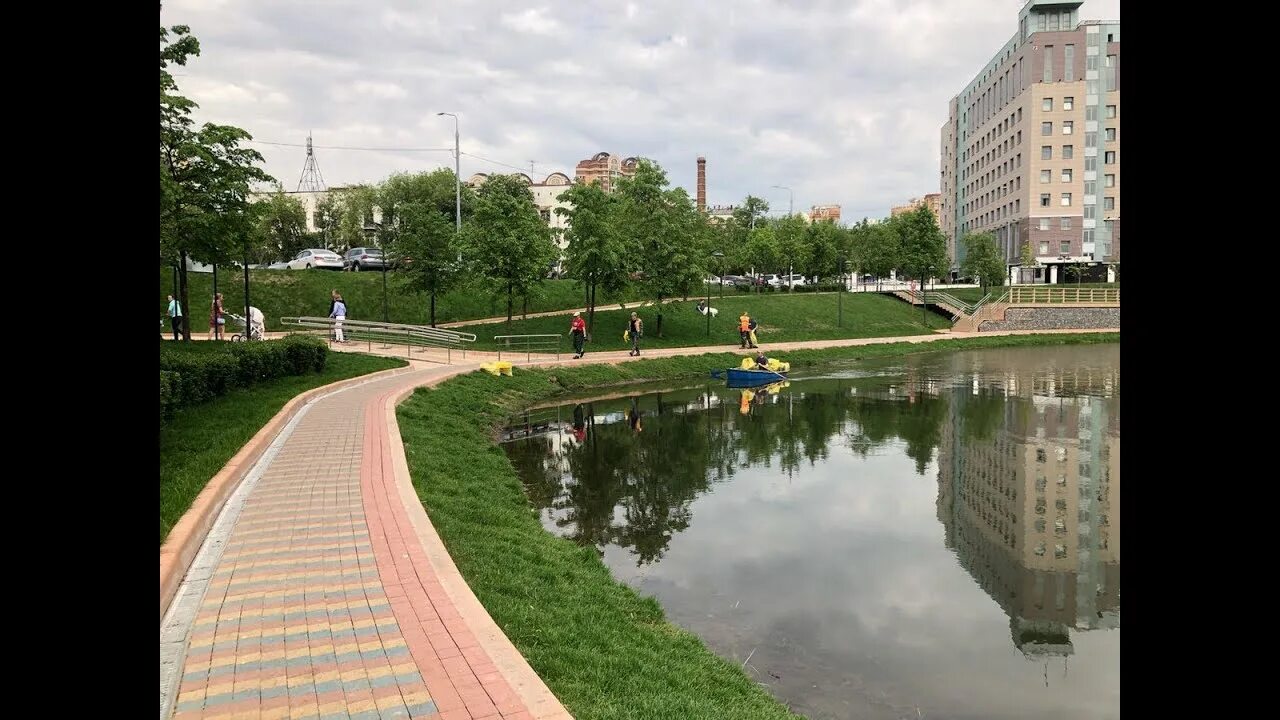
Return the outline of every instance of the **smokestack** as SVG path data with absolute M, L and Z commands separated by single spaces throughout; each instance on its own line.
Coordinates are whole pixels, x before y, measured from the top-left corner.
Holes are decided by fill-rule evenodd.
M 705 157 L 699 156 L 697 159 L 697 176 L 696 199 L 697 208 L 698 212 L 705 212 L 706 208 L 706 179 L 705 170 L 706 162 Z

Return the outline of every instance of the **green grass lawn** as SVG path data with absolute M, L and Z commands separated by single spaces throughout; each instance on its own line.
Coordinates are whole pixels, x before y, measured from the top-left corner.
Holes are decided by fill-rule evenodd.
M 160 428 L 160 540 L 161 544 L 172 527 L 186 511 L 211 478 L 292 398 L 305 391 L 341 380 L 406 365 L 404 360 L 351 353 L 329 352 L 324 372 L 276 379 L 247 388 L 235 390 L 210 402 L 179 410 L 169 422 Z M 191 343 L 201 352 L 211 352 L 219 349 L 218 344 Z
M 265 313 L 268 330 L 281 330 L 279 318 L 286 316 L 328 316 L 330 291 L 336 288 L 343 294 L 349 308 L 349 318 L 355 320 L 383 320 L 382 274 L 378 272 L 339 272 L 312 269 L 299 271 L 273 270 L 250 270 L 250 303 Z M 478 319 L 506 315 L 505 296 L 495 297 L 486 288 L 467 288 L 437 298 L 437 323 Z M 387 272 L 387 297 L 388 319 L 392 322 L 427 325 L 429 318 L 429 298 L 421 294 L 401 291 L 399 273 Z M 548 280 L 543 285 L 540 296 L 529 300 L 529 313 L 585 307 L 584 292 L 576 282 L 569 280 Z M 188 273 L 191 332 L 207 333 L 209 311 L 212 295 L 212 273 Z M 243 316 L 243 271 L 219 272 L 219 289 L 224 293 L 224 311 Z M 163 316 L 167 308 L 166 295 L 173 292 L 172 269 L 162 267 L 160 274 L 158 316 Z M 635 292 L 617 298 L 597 296 L 597 306 L 633 301 Z M 521 309 L 521 299 L 516 297 L 514 310 L 518 317 Z
M 950 328 L 950 321 L 931 312 L 927 315 L 928 327 L 923 324 L 921 310 L 893 297 L 870 293 L 845 293 L 843 297 L 843 328 L 837 325 L 838 298 L 836 294 L 756 295 L 726 295 L 723 302 L 713 296 L 713 306 L 720 309 L 720 314 L 711 320 L 711 334 L 707 334 L 707 319 L 695 311 L 695 300 L 663 305 L 663 337 L 657 337 L 656 306 L 641 307 L 637 311 L 644 322 L 645 334 L 641 348 L 683 347 L 706 345 L 739 345 L 737 319 L 744 309 L 758 321 L 757 337 L 761 347 L 780 342 L 927 334 L 934 328 Z M 498 324 L 468 326 L 458 329 L 477 334 L 476 348 L 494 349 L 494 335 L 543 334 L 563 334 L 562 349 L 571 352 L 572 346 L 568 333 L 571 316 L 567 314 Z M 589 352 L 628 349 L 629 345 L 621 338 L 631 311 L 597 309 Z
M 975 303 L 982 298 L 983 294 L 981 288 L 976 287 L 972 288 L 956 288 L 939 290 L 943 292 L 948 293 L 967 303 Z M 1074 283 L 1063 283 L 1054 285 L 1035 285 L 1036 288 L 1120 288 L 1120 283 L 1083 283 L 1078 285 Z M 1008 285 L 989 289 L 993 300 L 997 298 L 1009 289 Z M 1033 287 L 1031 286 L 1018 286 L 1022 287 Z
M 420 389 L 396 411 L 410 471 L 417 492 L 456 565 L 487 611 L 552 691 L 578 720 L 724 719 L 764 719 L 796 717 L 741 671 L 740 664 L 717 657 L 695 636 L 668 623 L 659 603 L 614 580 L 593 547 L 580 547 L 543 529 L 506 454 L 493 443 L 493 428 L 519 410 L 563 394 L 645 381 L 705 378 L 709 368 L 723 367 L 737 356 L 721 353 L 647 360 L 616 365 L 586 365 L 542 370 L 517 368 L 513 377 L 494 378 L 480 371 L 452 379 L 433 389 Z M 797 351 L 792 368 L 856 359 L 980 348 L 1118 342 L 1119 333 L 990 337 L 940 341 L 926 345 L 907 343 Z

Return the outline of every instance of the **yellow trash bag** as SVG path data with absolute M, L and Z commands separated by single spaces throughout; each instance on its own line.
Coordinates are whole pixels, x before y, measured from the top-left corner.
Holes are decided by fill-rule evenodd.
M 630 337 L 629 329 L 625 329 L 623 333 L 623 338 L 624 342 L 625 342 L 629 341 Z
M 511 362 L 503 361 L 498 361 L 494 362 L 481 364 L 481 369 L 495 376 L 499 376 L 504 375 L 510 377 L 512 376 L 512 370 L 513 366 Z
M 740 369 L 747 370 L 754 369 L 756 366 L 755 360 L 751 357 L 743 358 L 743 359 L 740 365 Z
M 788 362 L 781 361 L 775 358 L 769 358 L 767 364 L 768 369 L 777 372 L 788 372 L 790 367 Z
M 751 330 L 749 333 L 750 343 L 751 345 L 756 346 L 758 345 L 758 342 L 755 330 Z

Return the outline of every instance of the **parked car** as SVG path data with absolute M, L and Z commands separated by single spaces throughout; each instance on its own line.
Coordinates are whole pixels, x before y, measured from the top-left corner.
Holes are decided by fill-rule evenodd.
M 342 257 L 332 251 L 325 249 L 307 249 L 300 252 L 288 264 L 289 269 L 295 270 L 311 268 L 340 270 L 344 269 L 344 262 Z
M 386 266 L 382 249 L 377 248 L 357 247 L 347 251 L 344 260 L 344 269 L 353 271 L 372 270 L 382 270 Z
M 769 284 L 776 287 L 802 286 L 806 284 L 805 276 L 794 274 L 789 276 L 785 275 L 779 276 L 770 276 Z
M 727 286 L 732 286 L 736 285 L 741 281 L 745 279 L 741 276 L 735 275 L 730 275 L 728 274 L 724 276 L 724 284 Z

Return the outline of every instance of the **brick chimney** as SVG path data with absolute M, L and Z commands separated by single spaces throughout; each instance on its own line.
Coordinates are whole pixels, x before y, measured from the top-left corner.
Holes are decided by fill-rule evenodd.
M 697 159 L 697 173 L 696 202 L 698 212 L 705 212 L 706 208 L 706 179 L 705 170 L 706 162 L 705 157 L 699 156 Z

